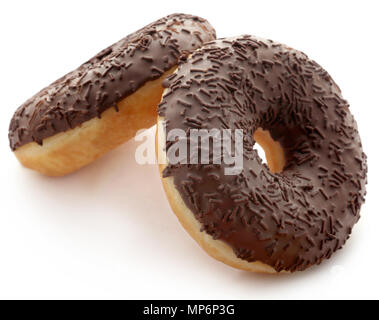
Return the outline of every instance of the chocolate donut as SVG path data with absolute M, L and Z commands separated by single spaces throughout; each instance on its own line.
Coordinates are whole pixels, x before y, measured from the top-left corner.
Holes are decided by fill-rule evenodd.
M 319 65 L 301 52 L 272 41 L 246 35 L 245 36 L 212 41 L 193 53 L 170 78 L 158 111 L 158 150 L 168 160 L 168 164 L 161 165 L 162 181 L 173 210 L 185 228 L 208 253 L 217 259 L 234 267 L 250 271 L 275 272 L 287 271 L 291 272 L 303 270 L 328 258 L 345 244 L 360 216 L 360 208 L 364 201 L 367 170 L 367 165 L 356 123 L 339 88 L 328 73 Z M 236 175 L 226 175 L 224 170 L 232 165 L 224 163 L 197 164 L 185 163 L 171 163 L 168 156 L 172 142 L 166 140 L 166 134 L 175 128 L 186 132 L 187 143 L 190 143 L 189 129 L 243 129 L 243 170 Z M 259 131 L 269 132 L 274 140 L 280 144 L 286 162 L 275 174 L 263 163 L 254 148 L 254 134 Z
M 156 120 L 156 107 L 159 102 L 163 90 L 161 83 L 166 76 L 173 72 L 180 59 L 210 40 L 215 39 L 215 31 L 207 21 L 196 16 L 181 14 L 173 14 L 152 23 L 105 49 L 75 70 L 69 73 L 42 90 L 19 107 L 12 118 L 9 129 L 10 146 L 23 165 L 49 175 L 65 175 L 91 162 L 111 149 L 133 137 L 138 129 L 151 127 Z

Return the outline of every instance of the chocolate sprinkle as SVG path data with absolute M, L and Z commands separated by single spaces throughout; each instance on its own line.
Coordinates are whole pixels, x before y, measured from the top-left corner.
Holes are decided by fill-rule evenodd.
M 251 36 L 244 36 L 217 40 L 207 44 L 197 51 L 184 63 L 180 64 L 178 71 L 166 84 L 169 88 L 157 112 L 167 121 L 167 131 L 178 128 L 186 131 L 194 126 L 206 129 L 217 128 L 244 129 L 244 161 L 242 173 L 237 176 L 224 175 L 226 164 L 202 165 L 168 165 L 163 173 L 163 177 L 173 176 L 175 186 L 186 204 L 200 223 L 203 231 L 231 246 L 237 257 L 250 262 L 260 261 L 271 266 L 277 271 L 285 270 L 293 272 L 321 262 L 343 246 L 360 216 L 359 212 L 366 193 L 367 173 L 366 156 L 363 151 L 356 123 L 338 87 L 326 71 L 303 53 L 281 44 Z M 281 173 L 272 174 L 254 149 L 253 133 L 260 127 L 270 132 L 274 140 L 279 141 L 285 152 L 287 164 Z M 193 122 L 199 116 L 207 120 Z
M 69 73 L 42 90 L 19 107 L 12 118 L 9 129 L 9 138 L 11 150 L 15 150 L 21 146 L 33 141 L 42 145 L 43 139 L 75 127 L 95 117 L 101 117 L 102 112 L 111 107 L 117 108 L 116 103 L 134 92 L 148 81 L 159 78 L 162 74 L 178 63 L 181 56 L 186 55 L 216 37 L 214 30 L 206 20 L 195 16 L 182 14 L 172 14 L 153 23 L 139 30 L 100 52 L 94 57 L 75 70 Z

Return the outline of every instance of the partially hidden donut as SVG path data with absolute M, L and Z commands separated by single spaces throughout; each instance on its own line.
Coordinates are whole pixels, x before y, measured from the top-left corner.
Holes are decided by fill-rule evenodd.
M 328 258 L 345 244 L 360 216 L 360 208 L 364 201 L 367 170 L 367 165 L 356 123 L 339 88 L 326 71 L 303 53 L 273 41 L 249 36 L 214 40 L 194 52 L 165 83 L 166 88 L 158 110 L 157 149 L 162 158 L 160 167 L 163 185 L 172 208 L 183 226 L 208 254 L 229 265 L 244 270 L 272 273 L 301 271 Z M 234 175 L 224 173 L 231 164 L 217 163 L 211 158 L 209 164 L 191 163 L 189 153 L 184 163 L 172 163 L 169 156 L 171 148 L 176 141 L 168 141 L 167 137 L 171 130 L 180 129 L 185 132 L 184 142 L 189 144 L 191 137 L 189 133 L 191 129 L 214 129 L 233 129 L 243 130 L 243 170 Z M 254 147 L 256 141 L 260 142 L 265 150 L 270 168 L 262 161 Z M 199 153 L 203 146 L 199 144 Z M 209 143 L 208 152 L 212 151 Z
M 19 107 L 12 118 L 9 129 L 10 146 L 21 163 L 25 166 L 50 176 L 61 176 L 74 171 L 88 164 L 107 152 L 133 137 L 138 130 L 152 126 L 156 121 L 156 109 L 163 91 L 161 84 L 164 78 L 173 72 L 179 60 L 208 41 L 215 39 L 215 31 L 207 21 L 196 16 L 181 14 L 173 14 L 152 23 L 105 49 L 76 69 L 46 87 Z

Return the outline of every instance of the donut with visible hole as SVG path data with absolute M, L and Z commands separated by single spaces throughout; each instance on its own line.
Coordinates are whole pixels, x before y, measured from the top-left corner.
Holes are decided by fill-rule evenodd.
M 208 254 L 229 265 L 243 270 L 273 273 L 301 271 L 328 258 L 345 244 L 360 216 L 360 208 L 364 201 L 367 170 L 367 165 L 356 123 L 338 86 L 323 68 L 304 54 L 285 45 L 252 36 L 243 36 L 212 41 L 194 52 L 169 78 L 158 110 L 157 151 L 167 163 L 160 165 L 163 185 L 172 208 L 184 227 Z M 179 162 L 170 160 L 170 149 L 178 140 L 167 141 L 171 131 L 181 129 L 186 135 L 180 138 L 184 145 L 191 145 L 191 130 L 214 129 L 235 131 L 242 130 L 243 162 L 242 169 L 234 174 L 226 174 L 226 169 L 233 165 L 210 157 L 209 163 L 194 162 L 191 152 Z M 253 146 L 257 140 L 265 149 L 269 167 L 263 163 Z M 204 146 L 199 143 L 196 156 L 205 151 L 212 155 L 211 143 Z

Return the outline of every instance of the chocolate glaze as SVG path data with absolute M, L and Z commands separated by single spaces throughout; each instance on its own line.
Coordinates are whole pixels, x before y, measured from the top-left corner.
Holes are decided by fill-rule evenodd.
M 225 164 L 217 165 L 168 165 L 163 173 L 164 177 L 172 176 L 177 189 L 186 204 L 201 224 L 204 231 L 231 246 L 237 257 L 250 262 L 260 261 L 271 266 L 277 271 L 285 270 L 290 271 L 302 270 L 329 257 L 345 243 L 360 215 L 360 207 L 364 201 L 367 166 L 356 124 L 338 87 L 326 71 L 303 53 L 278 43 L 250 36 L 222 39 L 208 43 L 193 54 L 165 84 L 169 87 L 159 107 L 159 113 L 166 121 L 167 132 L 174 128 L 188 129 L 195 128 L 244 129 L 244 167 L 241 174 L 233 176 L 224 175 Z M 254 147 L 253 134 L 258 127 L 269 130 L 274 139 L 280 142 L 286 153 L 286 165 L 282 173 L 274 174 L 263 164 Z
M 43 139 L 77 126 L 86 121 L 95 117 L 100 117 L 102 112 L 111 107 L 117 108 L 116 102 L 131 94 L 148 81 L 158 78 L 166 71 L 178 63 L 181 57 L 198 48 L 205 42 L 215 39 L 215 32 L 211 25 L 204 19 L 194 16 L 182 14 L 172 14 L 153 23 L 139 30 L 100 52 L 94 57 L 75 70 L 69 73 L 42 90 L 19 107 L 12 118 L 9 129 L 9 136 L 10 146 L 12 150 L 32 141 L 42 144 Z

